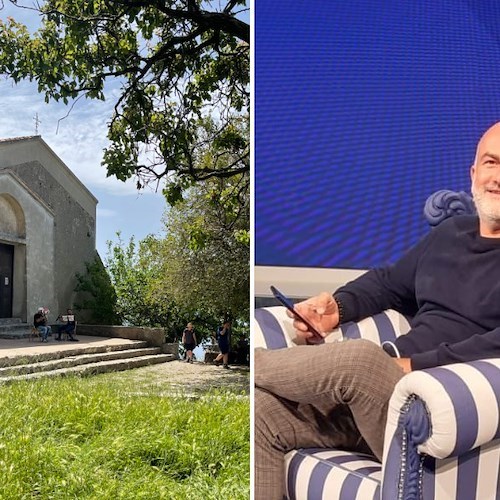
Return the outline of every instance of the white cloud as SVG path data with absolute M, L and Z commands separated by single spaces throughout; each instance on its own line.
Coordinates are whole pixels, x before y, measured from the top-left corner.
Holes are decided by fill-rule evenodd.
M 98 205 L 97 208 L 97 217 L 102 218 L 104 217 L 109 218 L 115 217 L 118 215 L 116 211 L 111 209 L 101 208 Z
M 0 84 L 0 138 L 35 135 L 35 116 L 38 116 L 39 123 L 38 132 L 44 140 L 89 189 L 99 188 L 114 195 L 136 195 L 137 191 L 134 178 L 122 183 L 114 177 L 107 177 L 106 168 L 101 165 L 104 150 L 109 143 L 107 139 L 107 123 L 110 119 L 115 101 L 96 101 L 81 99 L 75 103 L 72 109 L 61 103 L 45 103 L 43 96 L 38 93 L 35 83 L 23 82 L 14 86 L 8 81 L 2 80 Z M 115 89 L 110 88 L 112 94 Z

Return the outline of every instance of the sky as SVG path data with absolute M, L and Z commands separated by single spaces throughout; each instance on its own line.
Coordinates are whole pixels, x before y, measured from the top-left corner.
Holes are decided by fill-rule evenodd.
M 97 208 L 96 235 L 96 248 L 103 259 L 107 256 L 107 240 L 117 241 L 116 232 L 120 231 L 122 240 L 127 242 L 132 235 L 137 241 L 150 234 L 162 234 L 161 219 L 167 205 L 160 189 L 156 193 L 152 187 L 137 192 L 134 178 L 124 183 L 113 177 L 106 178 L 106 169 L 101 164 L 104 149 L 107 145 L 107 122 L 111 116 L 114 103 L 113 97 L 119 94 L 119 81 L 112 83 L 107 90 L 108 100 L 104 102 L 95 100 L 81 99 L 75 103 L 72 109 L 61 103 L 45 103 L 43 95 L 37 92 L 36 84 L 25 81 L 15 85 L 4 77 L 0 79 L 0 139 L 37 135 L 35 117 L 38 116 L 38 134 L 99 201 Z M 14 7 L 6 0 L 3 10 L 0 10 L 0 19 L 6 19 L 8 15 L 25 24 L 31 29 L 38 27 L 38 18 L 35 12 Z

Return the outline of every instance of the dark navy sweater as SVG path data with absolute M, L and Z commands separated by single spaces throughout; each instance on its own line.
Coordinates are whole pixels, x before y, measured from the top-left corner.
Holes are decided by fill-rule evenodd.
M 344 307 L 344 321 L 358 320 L 391 308 L 411 317 L 411 332 L 398 338 L 395 343 L 402 357 L 411 357 L 412 369 L 420 369 L 457 362 L 469 361 L 483 358 L 500 357 L 500 239 L 480 237 L 479 232 L 479 222 L 476 216 L 454 216 L 442 222 L 395 264 L 389 267 L 372 270 L 337 290 L 334 295 L 340 299 Z

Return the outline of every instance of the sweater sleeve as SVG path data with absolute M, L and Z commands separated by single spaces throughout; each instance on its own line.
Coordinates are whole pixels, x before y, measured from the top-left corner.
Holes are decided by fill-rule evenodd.
M 475 360 L 500 357 L 500 327 L 485 333 L 474 335 L 466 339 L 454 344 L 444 343 L 440 344 L 436 349 L 420 353 L 412 354 L 411 359 L 412 369 L 417 370 L 454 363 L 466 362 Z
M 381 312 L 386 309 L 394 309 L 404 314 L 414 315 L 417 310 L 417 303 L 415 295 L 415 277 L 419 259 L 428 246 L 434 234 L 434 229 L 393 265 L 382 268 L 372 269 L 355 280 L 341 287 L 334 293 L 334 297 L 341 301 L 344 309 L 343 321 L 356 321 Z

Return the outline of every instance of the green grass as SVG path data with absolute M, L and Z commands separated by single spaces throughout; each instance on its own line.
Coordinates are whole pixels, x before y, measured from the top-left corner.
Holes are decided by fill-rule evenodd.
M 51 379 L 17 383 L 0 387 L 0 499 L 176 499 L 249 499 L 249 398 L 226 391 L 210 391 L 198 399 L 162 397 L 154 389 L 134 386 L 133 378 L 128 386 L 126 375 L 119 383 L 115 373 L 113 377 L 104 375 L 88 378 Z

